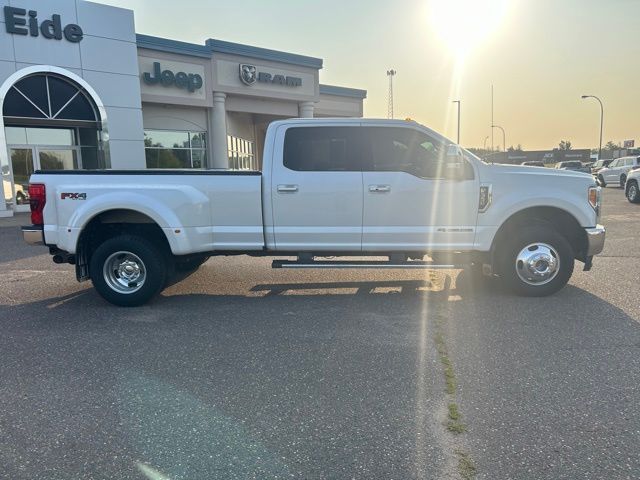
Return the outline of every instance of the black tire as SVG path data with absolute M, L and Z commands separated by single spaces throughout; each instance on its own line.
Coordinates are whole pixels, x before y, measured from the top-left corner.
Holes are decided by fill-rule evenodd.
M 625 188 L 626 180 L 627 179 L 626 175 L 622 174 L 620 178 L 620 186 L 621 188 Z
M 109 302 L 118 306 L 131 307 L 143 305 L 159 293 L 165 284 L 167 276 L 167 257 L 162 250 L 146 239 L 138 236 L 124 234 L 107 240 L 98 246 L 90 259 L 90 272 L 93 286 L 103 298 Z M 120 269 L 132 268 L 132 281 L 127 280 L 123 275 L 128 272 Z M 111 269 L 104 265 L 111 264 Z M 119 269 L 114 269 L 119 263 Z M 139 276 L 135 277 L 136 272 L 135 267 Z M 141 278 L 142 284 L 138 285 Z M 142 278 L 140 271 L 144 274 Z
M 606 187 L 606 183 L 603 176 L 602 175 L 598 175 L 597 179 L 599 186 L 604 187 Z
M 626 185 L 626 190 L 625 194 L 629 202 L 634 203 L 640 203 L 640 188 L 636 180 L 630 180 Z
M 564 287 L 571 277 L 574 267 L 574 252 L 567 240 L 551 226 L 546 223 L 523 228 L 510 238 L 506 239 L 498 248 L 496 255 L 499 265 L 499 274 L 504 287 L 512 292 L 522 296 L 537 297 L 547 296 L 557 292 Z M 549 273 L 549 278 L 545 279 L 544 274 L 540 273 L 540 279 L 536 278 L 528 282 L 524 279 L 531 270 L 527 270 L 526 263 L 517 260 L 523 256 L 535 260 L 537 254 L 552 261 L 541 260 L 540 267 L 547 267 L 547 271 L 552 270 L 551 266 L 555 257 L 556 267 L 553 274 Z M 544 252 L 552 254 L 544 256 Z

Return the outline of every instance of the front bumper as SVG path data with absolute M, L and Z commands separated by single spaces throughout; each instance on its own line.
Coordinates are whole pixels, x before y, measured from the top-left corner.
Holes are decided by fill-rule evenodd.
M 585 228 L 587 236 L 587 251 L 586 256 L 591 257 L 600 253 L 601 253 L 604 247 L 606 231 L 604 226 L 600 225 L 595 226 L 597 227 Z
M 31 245 L 45 245 L 44 237 L 44 233 L 43 226 L 39 225 L 22 226 L 21 228 L 23 236 L 25 242 Z

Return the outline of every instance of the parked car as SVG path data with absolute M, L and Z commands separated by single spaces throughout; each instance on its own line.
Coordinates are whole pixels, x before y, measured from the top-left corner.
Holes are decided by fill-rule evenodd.
M 98 293 L 114 304 L 126 306 L 142 305 L 165 288 L 174 271 L 197 268 L 208 256 L 242 255 L 298 258 L 274 260 L 274 268 L 393 268 L 398 269 L 469 268 L 476 274 L 498 276 L 507 289 L 524 296 L 544 296 L 559 291 L 571 277 L 576 259 L 591 269 L 593 256 L 602 251 L 606 230 L 599 224 L 601 191 L 591 176 L 566 170 L 555 171 L 511 165 L 490 165 L 431 130 L 414 122 L 358 119 L 294 119 L 272 122 L 266 132 L 263 171 L 169 170 L 40 171 L 30 177 L 31 226 L 22 228 L 26 242 L 47 245 L 55 263 L 74 263 L 78 280 L 91 280 Z M 336 257 L 373 256 L 389 257 L 386 261 L 326 259 L 327 254 Z M 433 261 L 422 260 L 427 253 Z
M 603 159 L 595 162 L 591 167 L 591 172 L 592 174 L 596 174 L 603 168 L 607 167 L 613 160 L 614 159 Z
M 640 166 L 637 166 L 628 172 L 625 187 L 625 193 L 627 198 L 629 202 L 634 203 L 640 203 Z
M 590 169 L 584 166 L 580 161 L 575 160 L 573 161 L 563 161 L 559 162 L 555 165 L 555 169 L 562 170 L 569 170 L 573 171 L 586 173 L 590 173 Z
M 544 163 L 541 161 L 525 161 L 521 163 L 521 165 L 526 166 L 545 167 Z
M 603 168 L 598 172 L 597 177 L 598 183 L 603 187 L 609 184 L 614 184 L 624 188 L 627 180 L 627 175 L 631 169 L 640 165 L 640 157 L 636 156 L 629 156 L 625 157 L 621 157 L 612 161 L 608 167 Z

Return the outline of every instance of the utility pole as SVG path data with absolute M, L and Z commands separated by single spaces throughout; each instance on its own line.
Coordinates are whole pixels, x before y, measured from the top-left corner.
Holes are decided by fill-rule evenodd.
M 388 101 L 388 118 L 393 120 L 394 116 L 394 110 L 393 87 L 393 78 L 398 71 L 391 69 L 387 71 L 387 75 L 389 80 Z
M 604 113 L 603 104 L 599 97 L 598 97 L 594 95 L 582 95 L 581 98 L 583 99 L 592 98 L 598 101 L 598 102 L 600 106 L 600 128 L 599 147 L 598 160 L 602 159 L 601 155 L 602 149 L 603 127 L 603 119 Z
M 460 100 L 456 100 L 451 103 L 457 103 L 457 145 L 460 145 L 460 116 L 461 102 Z

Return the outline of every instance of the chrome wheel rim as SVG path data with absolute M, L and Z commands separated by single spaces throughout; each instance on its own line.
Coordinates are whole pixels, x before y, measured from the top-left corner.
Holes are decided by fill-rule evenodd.
M 560 264 L 560 259 L 556 250 L 548 244 L 542 243 L 534 243 L 527 246 L 520 251 L 516 258 L 515 267 L 518 277 L 524 282 L 530 285 L 538 286 L 546 284 L 552 281 L 558 275 Z
M 638 193 L 637 188 L 635 184 L 632 184 L 629 188 L 627 194 L 628 198 L 631 200 L 635 200 L 636 197 Z
M 136 255 L 130 252 L 124 251 L 119 251 L 109 256 L 104 263 L 103 270 L 103 276 L 105 281 L 110 288 L 119 293 L 126 294 L 131 294 L 137 292 L 145 283 L 147 274 L 145 266 L 141 259 Z

